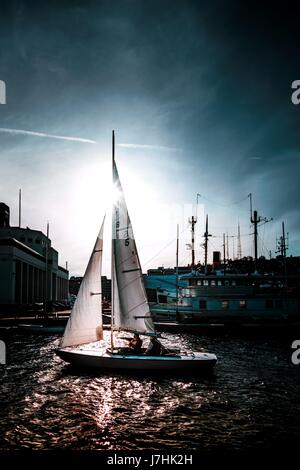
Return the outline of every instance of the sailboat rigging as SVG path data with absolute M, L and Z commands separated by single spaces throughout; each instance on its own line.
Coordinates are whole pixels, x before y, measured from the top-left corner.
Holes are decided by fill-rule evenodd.
M 177 370 L 207 368 L 213 367 L 217 360 L 215 354 L 203 353 L 177 354 L 173 352 L 163 356 L 155 356 L 125 352 L 125 348 L 117 348 L 114 343 L 114 331 L 125 331 L 151 337 L 157 336 L 151 315 L 144 285 L 142 271 L 134 236 L 133 230 L 115 160 L 115 136 L 113 130 L 112 139 L 112 164 L 113 186 L 118 195 L 112 206 L 112 239 L 111 262 L 112 291 L 111 334 L 110 348 L 101 351 L 91 344 L 103 339 L 102 308 L 101 276 L 102 264 L 104 219 L 87 266 L 79 291 L 65 330 L 60 347 L 56 351 L 59 356 L 66 361 L 76 365 L 108 369 L 152 369 Z

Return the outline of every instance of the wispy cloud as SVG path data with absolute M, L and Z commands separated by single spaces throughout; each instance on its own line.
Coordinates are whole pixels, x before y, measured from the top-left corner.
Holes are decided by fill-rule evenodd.
M 72 141 L 86 143 L 92 144 L 96 144 L 98 142 L 88 139 L 80 138 L 76 137 L 64 136 L 57 135 L 44 133 L 40 132 L 8 128 L 0 128 L 0 132 L 5 133 L 7 133 L 17 135 L 25 135 L 41 137 L 58 139 Z
M 163 146 L 149 145 L 143 144 L 123 143 L 119 143 L 121 144 L 117 144 L 117 146 L 125 148 L 137 148 L 153 150 L 172 151 L 177 152 L 181 152 L 182 150 L 183 149 L 172 147 Z

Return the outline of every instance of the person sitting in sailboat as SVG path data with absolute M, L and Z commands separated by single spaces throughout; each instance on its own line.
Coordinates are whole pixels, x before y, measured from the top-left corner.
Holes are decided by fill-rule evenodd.
M 160 342 L 157 338 L 156 336 L 152 336 L 149 343 L 147 350 L 146 349 L 145 355 L 155 356 L 159 356 L 164 354 L 166 353 L 166 349 L 165 348 Z
M 130 350 L 130 352 L 136 353 L 140 353 L 142 349 L 142 346 L 143 342 L 138 333 L 134 333 L 134 337 L 130 338 L 128 346 Z

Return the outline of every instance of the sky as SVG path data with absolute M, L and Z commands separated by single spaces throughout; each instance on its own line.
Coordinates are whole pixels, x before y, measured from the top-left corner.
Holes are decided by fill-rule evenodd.
M 190 262 L 191 253 L 186 245 L 190 240 L 189 216 L 197 214 L 196 235 L 196 259 L 204 262 L 203 238 L 205 215 L 209 214 L 209 262 L 213 250 L 222 251 L 222 233 L 228 233 L 230 258 L 237 255 L 237 224 L 241 227 L 242 255 L 253 255 L 248 194 L 252 192 L 253 206 L 262 217 L 273 219 L 259 227 L 259 255 L 274 255 L 283 220 L 289 233 L 289 254 L 300 255 L 299 185 L 300 107 L 291 102 L 291 83 L 300 78 L 299 45 L 299 19 L 288 2 L 280 7 L 271 2 L 198 1 L 176 0 L 54 1 L 39 2 L 14 0 L 3 0 L 0 7 L 0 79 L 6 83 L 6 104 L 0 104 L 0 199 L 11 207 L 11 225 L 18 224 L 18 189 L 22 188 L 22 225 L 45 231 L 49 219 L 52 244 L 58 251 L 61 266 L 67 261 L 71 275 L 82 275 L 104 215 L 108 214 L 105 233 L 104 273 L 110 274 L 110 230 L 111 132 L 116 131 L 116 159 L 134 230 L 143 270 L 163 265 L 175 266 L 176 224 L 180 233 L 180 265 Z

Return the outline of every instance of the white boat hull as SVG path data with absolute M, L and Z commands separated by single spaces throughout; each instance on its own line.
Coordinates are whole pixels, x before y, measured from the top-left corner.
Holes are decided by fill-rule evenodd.
M 157 356 L 135 355 L 125 355 L 119 354 L 99 353 L 99 351 L 64 348 L 60 348 L 56 350 L 57 355 L 66 362 L 76 366 L 87 368 L 94 368 L 100 370 L 116 369 L 123 370 L 137 370 L 142 371 L 146 370 L 181 371 L 194 370 L 192 371 L 208 370 L 212 369 L 215 365 L 217 361 L 217 357 L 213 354 L 207 353 L 195 353 L 170 356 Z

